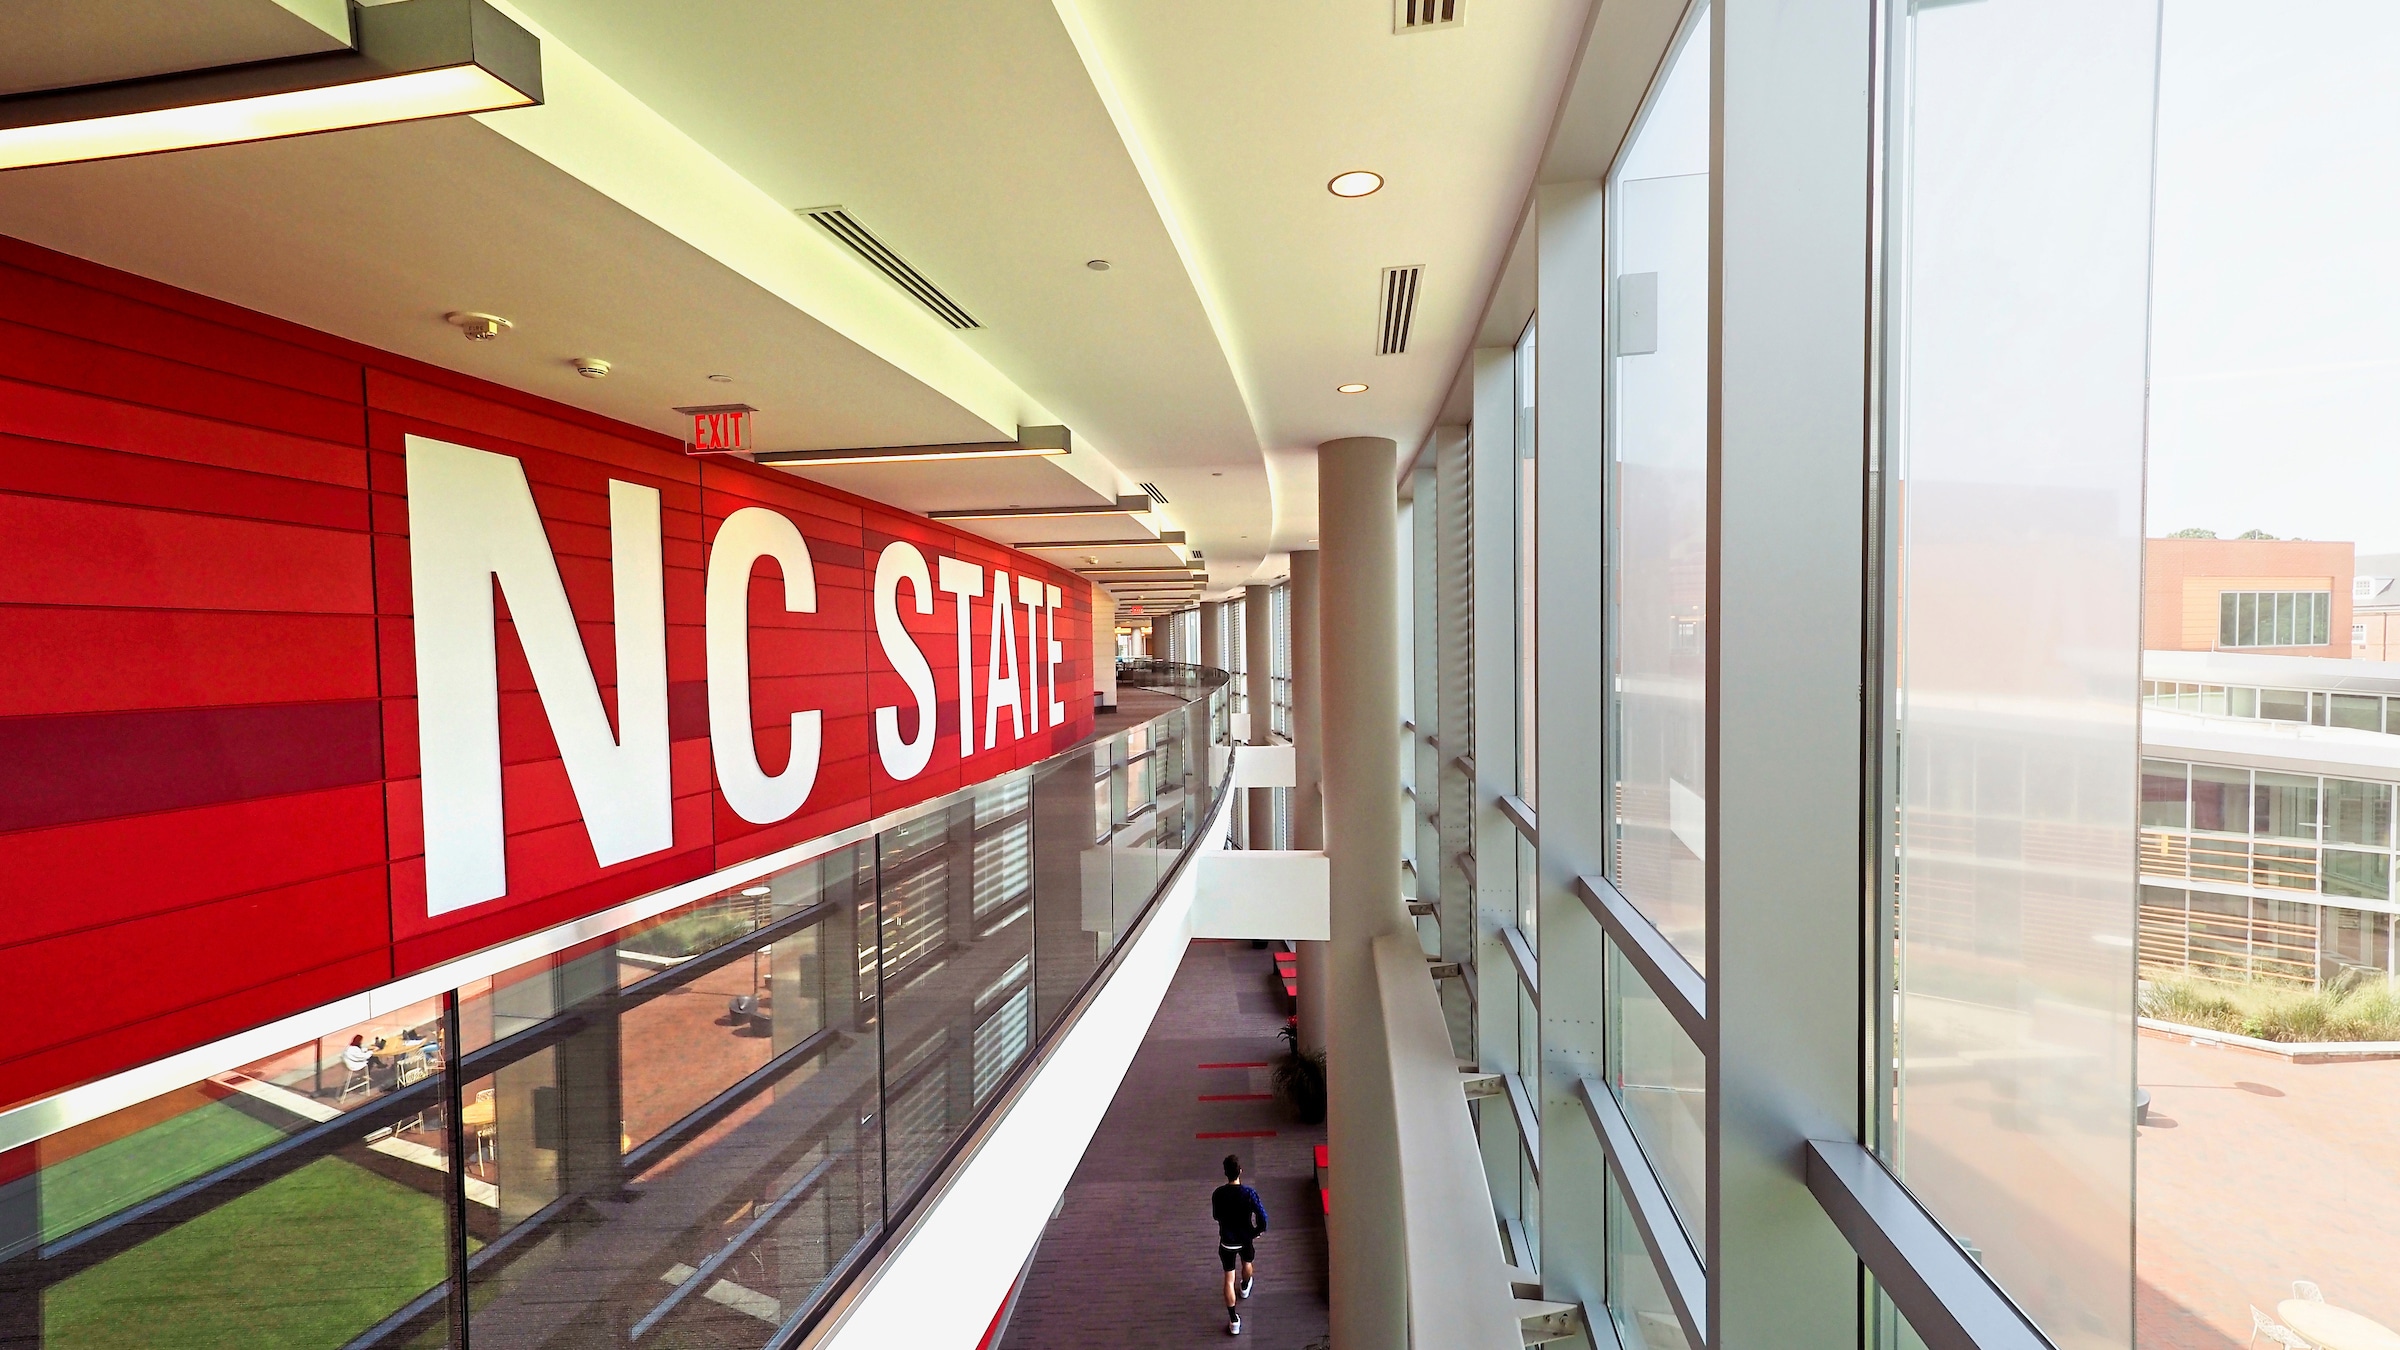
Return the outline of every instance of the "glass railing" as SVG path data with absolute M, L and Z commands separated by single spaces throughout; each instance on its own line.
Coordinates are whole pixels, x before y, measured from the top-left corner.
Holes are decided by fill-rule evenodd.
M 1169 673 L 1192 700 L 1175 711 L 915 809 L 872 834 L 670 912 L 172 1089 L 0 1155 L 0 1343 L 73 1350 L 104 1347 L 589 1346 L 758 1347 L 800 1336 L 915 1207 L 975 1126 L 999 1104 L 1161 891 L 1225 790 L 1223 675 L 1191 668 Z

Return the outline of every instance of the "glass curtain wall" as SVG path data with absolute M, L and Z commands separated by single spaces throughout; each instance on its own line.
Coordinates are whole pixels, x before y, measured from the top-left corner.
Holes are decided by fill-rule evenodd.
M 1710 283 L 1710 11 L 1704 4 L 1693 10 L 1608 181 L 1608 651 L 1612 705 L 1604 764 L 1614 803 L 1609 880 L 1691 966 L 1705 972 L 1705 665 L 1707 652 L 1709 287 Z M 1706 1065 L 1699 1050 L 1612 938 L 1604 938 L 1607 1085 L 1694 1252 L 1706 1251 Z M 1621 1341 L 1648 1350 L 1682 1349 L 1688 1341 L 1665 1301 L 1649 1253 L 1618 1212 L 1611 1204 L 1609 1302 Z
M 1710 87 L 1705 5 L 1691 19 L 1609 181 L 1611 216 L 1610 543 L 1609 647 L 1615 702 L 1609 755 L 1616 796 L 1616 840 L 1610 875 L 1624 894 L 1696 966 L 1705 970 L 1703 868 L 1705 841 L 1704 673 L 1708 639 L 1705 607 L 1707 556 Z
M 2368 1045 L 2400 1039 L 2400 1001 L 2392 989 L 2391 813 L 2400 760 L 2391 753 L 2390 577 L 2400 574 L 2400 529 L 2387 505 L 2400 480 L 2390 441 L 2400 399 L 2400 10 L 2358 0 L 2261 7 L 2212 0 L 2162 0 L 2151 287 L 2142 743 L 2138 1084 L 2149 1102 L 2137 1133 L 2136 1345 L 2370 1343 L 2399 1329 L 2400 1164 L 2387 1144 L 2400 1083 Z
M 1514 349 L 1514 431 L 1516 488 L 1514 510 L 1516 526 L 1513 623 L 1515 663 L 1518 672 L 1515 785 L 1518 798 L 1537 806 L 1535 681 L 1537 640 L 1535 600 L 1538 573 L 1536 547 L 1538 464 L 1536 453 L 1536 393 L 1537 319 L 1529 320 Z
M 996 1101 L 1152 901 L 1225 785 L 1207 777 L 1227 691 L 1213 685 L 1178 712 L 926 807 L 879 834 L 534 961 L 401 1006 L 56 1132 L 0 1158 L 0 1343 L 51 1350 L 489 1345 L 756 1347 L 806 1326 L 837 1282 L 909 1211 L 967 1131 Z
M 2057 1347 L 2119 1350 L 2131 1344 L 2136 734 L 2153 117 L 2159 0 L 2011 0 L 1975 5 L 1894 4 L 1886 228 L 1885 445 L 1888 574 L 1886 804 L 1870 828 L 1893 830 L 1887 900 L 1889 996 L 1873 1002 L 1890 1033 L 1879 1150 L 1894 1173 Z

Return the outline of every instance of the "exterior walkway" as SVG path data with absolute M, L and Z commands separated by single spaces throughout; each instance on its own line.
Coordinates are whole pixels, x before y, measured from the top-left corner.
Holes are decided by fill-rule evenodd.
M 1223 1344 L 1299 1350 L 1328 1343 L 1325 1228 L 1313 1182 L 1314 1146 L 1325 1141 L 1324 1126 L 1299 1126 L 1272 1092 L 1268 1067 L 1284 1048 L 1277 1034 L 1286 1017 L 1270 951 L 1242 942 L 1193 942 L 1160 1010 L 1042 1240 L 1001 1342 L 1002 1350 L 1086 1350 L 1090 1347 L 1184 1347 Z M 1209 1193 L 1222 1180 L 1219 1159 L 1238 1152 L 1271 1217 L 1271 1230 L 1257 1241 L 1258 1277 L 1239 1342 L 1226 1337 Z
M 2138 1132 L 2136 1345 L 2139 1350 L 2237 1350 L 2252 1342 L 2249 1309 L 2254 1306 L 2273 1317 L 2298 1280 L 2315 1281 L 2327 1302 L 2400 1328 L 2400 1279 L 2393 1274 L 2400 1243 L 2400 1150 L 2394 1150 L 2393 1118 L 2400 1105 L 2400 1060 L 2301 1065 L 2261 1052 L 2205 1045 L 2145 1030 L 2139 1038 L 2139 1083 L 2154 1094 L 2150 1122 Z

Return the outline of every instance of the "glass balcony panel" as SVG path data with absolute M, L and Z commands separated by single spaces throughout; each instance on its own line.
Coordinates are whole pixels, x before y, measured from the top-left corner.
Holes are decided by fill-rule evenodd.
M 891 1208 L 902 1206 L 926 1179 L 1001 1077 L 1027 1052 L 1033 921 L 1018 893 L 992 880 L 997 870 L 977 865 L 996 829 L 1013 833 L 1021 822 L 1016 816 L 978 830 L 978 805 L 994 788 L 934 815 L 947 826 L 941 846 L 927 849 L 915 838 L 904 842 L 903 863 L 881 865 L 881 923 L 884 953 L 881 1002 L 886 1183 Z
M 1137 827 L 1150 833 L 1135 893 L 1116 876 L 1117 840 L 1094 814 L 1095 759 L 1090 750 L 964 794 L 861 844 L 846 847 L 43 1138 L 0 1159 L 0 1340 L 29 1327 L 32 1344 L 56 1347 L 444 1345 L 451 1268 L 467 1264 L 472 1341 L 486 1345 L 645 1344 L 749 1350 L 812 1304 L 1026 1061 L 1041 1025 L 1052 1025 L 1197 828 L 1191 798 L 1218 792 L 1190 728 L 1211 726 L 1220 696 L 1159 734 L 1155 789 Z
M 1706 817 L 1704 679 L 1707 651 L 1709 279 L 1709 50 L 1705 12 L 1692 21 L 1613 177 L 1612 329 L 1615 334 L 1610 435 L 1612 572 L 1611 679 L 1616 705 L 1608 751 L 1617 794 L 1615 882 L 1695 966 L 1704 966 Z
M 1105 958 L 1115 931 L 1112 864 L 1107 849 L 1093 840 L 1092 794 L 1093 759 L 1089 751 L 1069 754 L 1038 768 L 1032 782 L 1035 949 L 1035 1000 L 1037 1028 L 1044 1033 L 1062 1016 L 1078 991 Z
M 411 1307 L 433 1311 L 416 1329 L 437 1347 L 445 1340 L 439 1316 L 449 1251 L 443 1201 L 451 1168 L 441 1107 L 445 1048 L 438 1002 L 425 1002 L 297 1046 L 44 1138 L 5 1159 L 15 1177 L 0 1188 L 0 1215 L 30 1219 L 26 1232 L 0 1225 L 0 1258 L 31 1264 L 33 1244 L 75 1241 L 88 1254 L 78 1268 L 44 1273 L 35 1289 L 22 1288 L 9 1268 L 14 1328 L 31 1332 L 30 1344 L 74 1350 L 262 1344 L 333 1350 Z

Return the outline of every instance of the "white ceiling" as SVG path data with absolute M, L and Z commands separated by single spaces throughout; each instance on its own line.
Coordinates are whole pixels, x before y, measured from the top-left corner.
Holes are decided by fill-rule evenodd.
M 190 69 L 334 50 L 339 41 L 281 4 L 248 0 L 8 0 L 0 6 L 0 95 L 128 79 Z
M 760 423 L 768 445 L 777 429 L 806 429 L 803 446 L 903 444 L 984 439 L 989 429 L 950 400 L 471 120 L 447 119 L 278 141 L 0 174 L 0 232 L 671 434 L 685 424 L 672 407 L 741 400 L 775 412 Z M 516 326 L 497 341 L 470 344 L 442 316 L 461 309 L 509 316 Z M 587 354 L 615 362 L 606 380 L 584 380 L 566 363 Z
M 1462 28 L 1394 36 L 1388 0 L 1228 0 L 1184 7 L 1147 0 L 682 0 L 505 0 L 544 36 L 550 108 L 0 176 L 0 231 L 665 431 L 675 404 L 750 401 L 768 447 L 817 448 L 986 440 L 1003 423 L 992 380 L 1075 430 L 1077 458 L 813 469 L 807 475 L 912 509 L 1093 502 L 1154 482 L 1172 502 L 1153 516 L 964 523 L 998 540 L 1145 538 L 1178 527 L 1207 555 L 1215 591 L 1280 572 L 1285 552 L 1316 537 L 1313 445 L 1341 435 L 1390 435 L 1407 455 L 1441 413 L 1507 255 L 1584 32 L 1589 0 L 1478 0 Z M 51 70 L 116 74 L 158 67 L 162 46 L 210 60 L 314 41 L 276 0 L 125 0 L 105 27 L 69 0 L 31 0 L 0 24 L 0 82 Z M 984 325 L 955 336 L 787 213 L 841 204 Z M 639 196 L 659 164 L 736 181 L 792 234 L 753 230 L 746 255 Z M 1408 354 L 1375 356 L 1378 269 L 1422 263 L 1425 285 Z M 643 143 L 590 121 L 594 144 L 562 153 L 573 119 L 613 98 L 660 123 Z M 519 325 L 500 341 L 469 346 L 439 320 L 450 309 L 492 310 Z M 881 316 L 817 308 L 792 268 L 849 288 Z M 1376 196 L 1342 201 L 1323 186 L 1334 173 L 1363 166 L 1387 176 Z M 1178 554 L 1153 544 L 1084 556 L 1149 565 Z M 564 362 L 583 354 L 617 363 L 606 381 L 580 380 Z M 43 51 L 6 41 L 13 20 Z

